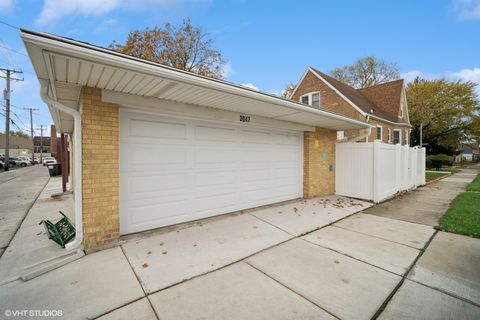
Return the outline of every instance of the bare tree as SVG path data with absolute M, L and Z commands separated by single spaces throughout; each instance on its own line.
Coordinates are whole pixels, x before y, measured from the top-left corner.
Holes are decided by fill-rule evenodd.
M 352 65 L 348 65 L 333 69 L 330 73 L 334 78 L 355 88 L 364 88 L 398 79 L 400 76 L 397 65 L 393 63 L 389 63 L 383 60 L 378 59 L 372 55 L 359 59 Z
M 288 83 L 285 87 L 281 94 L 282 97 L 285 98 L 289 99 L 291 96 L 296 86 L 292 83 Z
M 109 48 L 116 51 L 143 59 L 163 64 L 183 70 L 214 78 L 223 79 L 223 67 L 226 62 L 222 57 L 220 51 L 214 48 L 214 43 L 202 29 L 202 27 L 192 26 L 190 19 L 185 19 L 181 25 L 175 26 L 168 22 L 164 24 L 164 28 L 156 26 L 152 29 L 148 28 L 144 30 L 133 30 L 129 34 L 125 44 L 117 44 L 115 41 L 110 44 Z

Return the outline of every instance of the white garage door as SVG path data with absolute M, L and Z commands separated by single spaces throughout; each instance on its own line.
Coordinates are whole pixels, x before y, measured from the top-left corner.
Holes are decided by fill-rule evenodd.
M 254 207 L 300 197 L 303 195 L 302 183 L 303 171 L 303 132 L 286 131 L 279 129 L 268 129 L 256 127 L 249 123 L 227 123 L 214 121 L 196 120 L 126 111 L 122 111 L 120 127 L 120 228 L 122 234 L 126 234 Z

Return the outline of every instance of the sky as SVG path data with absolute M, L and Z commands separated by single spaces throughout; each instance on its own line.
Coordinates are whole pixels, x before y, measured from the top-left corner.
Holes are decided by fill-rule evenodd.
M 465 0 L 341 1 L 315 1 L 193 0 L 0 0 L 0 68 L 8 67 L 22 70 L 24 81 L 12 83 L 12 129 L 29 132 L 29 113 L 22 108 L 39 108 L 34 113 L 34 128 L 52 123 L 47 107 L 40 99 L 38 82 L 19 36 L 18 27 L 47 32 L 106 47 L 113 41 L 123 43 L 131 29 L 142 29 L 170 22 L 177 24 L 189 17 L 194 25 L 202 27 L 228 62 L 224 69 L 226 80 L 275 94 L 280 94 L 287 83 L 296 83 L 309 65 L 327 73 L 335 67 L 353 63 L 358 58 L 370 55 L 397 64 L 403 77 L 409 82 L 418 76 L 429 79 L 442 78 L 480 83 L 480 0 Z M 0 113 L 0 131 L 4 131 L 5 121 L 3 109 Z M 0 78 L 0 90 L 5 89 L 5 81 Z

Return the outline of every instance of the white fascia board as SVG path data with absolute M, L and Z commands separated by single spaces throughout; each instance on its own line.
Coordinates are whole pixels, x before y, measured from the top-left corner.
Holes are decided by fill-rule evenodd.
M 330 88 L 335 92 L 343 99 L 349 104 L 363 116 L 366 116 L 367 114 L 350 100 L 345 96 L 338 90 L 321 76 L 311 68 L 308 69 L 317 77 L 322 81 Z
M 362 121 L 349 118 L 345 116 L 326 111 L 305 106 L 296 102 L 226 82 L 201 76 L 155 63 L 136 58 L 87 44 L 51 35 L 43 34 L 32 34 L 21 30 L 21 36 L 24 41 L 35 44 L 54 54 L 59 54 L 86 60 L 94 63 L 107 65 L 117 67 L 135 72 L 139 72 L 154 76 L 168 79 L 173 81 L 202 87 L 249 98 L 286 107 L 294 110 L 322 115 L 328 118 L 336 119 L 363 128 L 371 126 Z
M 291 98 L 296 92 L 300 84 L 301 84 L 308 73 L 310 69 L 311 68 L 307 68 L 307 69 L 303 74 L 299 81 L 297 83 L 289 98 Z
M 387 120 L 383 118 L 370 114 L 369 117 L 372 118 L 379 120 L 383 122 L 388 123 L 392 125 L 399 126 L 404 126 L 411 127 L 411 125 L 407 123 L 399 123 Z

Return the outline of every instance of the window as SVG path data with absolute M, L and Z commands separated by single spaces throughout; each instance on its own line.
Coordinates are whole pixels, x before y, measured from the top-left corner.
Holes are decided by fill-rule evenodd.
M 320 95 L 317 91 L 317 93 L 313 93 L 311 96 L 312 101 L 311 105 L 314 107 L 319 108 L 320 106 Z
M 376 131 L 376 140 L 381 140 L 382 142 L 383 138 L 383 127 L 381 126 L 377 126 Z
M 312 92 L 301 96 L 300 98 L 300 102 L 304 104 L 312 106 L 318 108 L 320 107 L 320 93 L 318 92 Z
M 343 140 L 345 137 L 345 132 L 343 131 L 337 131 L 337 140 Z
M 390 143 L 391 143 L 391 130 L 389 127 L 387 130 L 387 142 Z
M 304 95 L 305 96 L 302 96 L 300 101 L 302 102 L 300 103 L 307 104 L 308 106 L 309 102 L 309 95 Z
M 401 130 L 399 129 L 394 129 L 393 143 L 395 144 L 399 144 L 400 143 L 401 145 Z

